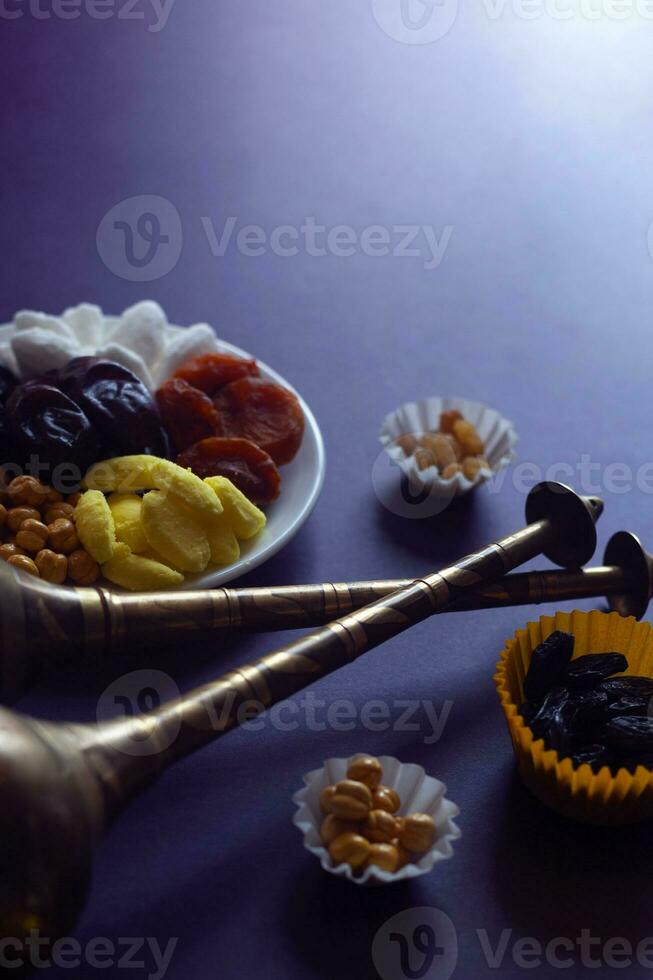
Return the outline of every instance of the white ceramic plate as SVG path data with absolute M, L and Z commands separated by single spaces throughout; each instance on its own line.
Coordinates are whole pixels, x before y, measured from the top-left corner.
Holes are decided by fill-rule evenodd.
M 241 555 L 238 561 L 230 565 L 210 570 L 194 577 L 188 577 L 180 588 L 187 589 L 216 587 L 244 575 L 263 563 L 279 551 L 296 535 L 311 513 L 316 503 L 324 481 L 326 462 L 323 438 L 317 422 L 309 407 L 299 394 L 284 378 L 263 362 L 256 358 L 261 375 L 293 391 L 299 399 L 305 418 L 305 430 L 300 450 L 291 463 L 280 467 L 281 479 L 281 490 L 279 498 L 265 508 L 267 523 L 262 532 L 250 541 L 241 542 Z M 230 353 L 243 358 L 255 358 L 255 356 L 218 338 L 218 347 L 221 352 Z
M 253 540 L 241 543 L 241 555 L 238 561 L 230 565 L 213 569 L 193 577 L 188 577 L 180 588 L 185 589 L 216 587 L 243 575 L 260 565 L 284 547 L 300 529 L 313 510 L 323 484 L 325 472 L 325 454 L 322 436 L 314 414 L 299 394 L 284 378 L 253 355 L 216 337 L 215 350 L 246 358 L 256 358 L 262 378 L 267 378 L 293 391 L 299 399 L 305 418 L 305 429 L 302 444 L 297 455 L 291 463 L 280 467 L 281 479 L 280 497 L 266 508 L 267 526 Z M 171 337 L 185 329 L 168 323 L 166 330 Z M 105 322 L 108 328 L 116 324 L 117 318 L 106 315 Z M 102 587 L 121 592 L 125 591 L 103 580 Z M 4 324 L 6 330 L 11 324 Z

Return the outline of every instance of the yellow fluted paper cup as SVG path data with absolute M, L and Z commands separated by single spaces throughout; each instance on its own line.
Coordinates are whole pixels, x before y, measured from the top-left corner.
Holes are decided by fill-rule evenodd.
M 572 611 L 543 617 L 520 630 L 507 642 L 499 661 L 494 679 L 508 727 L 521 777 L 533 794 L 548 806 L 565 816 L 582 822 L 601 825 L 615 825 L 632 823 L 653 817 L 653 772 L 639 765 L 633 774 L 622 767 L 614 777 L 608 767 L 602 767 L 596 775 L 588 764 L 574 766 L 569 758 L 560 760 L 557 751 L 545 748 L 543 739 L 535 740 L 530 729 L 517 711 L 524 699 L 523 684 L 533 650 L 556 629 L 574 634 L 575 639 L 574 658 L 585 654 L 616 651 L 625 654 L 629 665 L 627 674 L 653 677 L 653 630 L 650 624 L 614 613 Z

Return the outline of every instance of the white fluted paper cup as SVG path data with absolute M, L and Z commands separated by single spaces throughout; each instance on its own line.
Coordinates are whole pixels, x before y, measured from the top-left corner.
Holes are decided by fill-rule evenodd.
M 437 862 L 453 857 L 452 842 L 461 837 L 461 832 L 453 820 L 460 812 L 458 806 L 446 797 L 446 784 L 428 775 L 420 765 L 402 762 L 393 757 L 385 756 L 377 757 L 383 768 L 383 785 L 393 788 L 400 795 L 401 805 L 398 817 L 418 812 L 428 814 L 434 818 L 437 834 L 433 847 L 412 863 L 408 864 L 393 874 L 375 866 L 369 866 L 362 874 L 356 875 L 349 864 L 335 865 L 320 838 L 320 827 L 325 817 L 320 808 L 319 798 L 323 789 L 346 778 L 348 766 L 357 756 L 349 758 L 332 758 L 327 760 L 322 768 L 311 771 L 303 777 L 305 786 L 292 797 L 297 808 L 292 821 L 303 834 L 304 847 L 318 858 L 323 869 L 329 873 L 349 880 L 358 886 L 376 886 L 417 877 L 429 873 Z
M 518 436 L 513 424 L 497 411 L 481 403 L 454 396 L 434 397 L 407 403 L 385 417 L 379 434 L 379 438 L 388 456 L 401 470 L 410 482 L 411 486 L 419 491 L 428 491 L 431 498 L 440 495 L 448 503 L 455 497 L 464 494 L 493 476 L 512 462 L 515 457 L 514 447 L 518 441 Z M 472 482 L 461 471 L 445 481 L 435 465 L 423 470 L 418 469 L 414 456 L 407 456 L 397 442 L 398 437 L 404 434 L 419 436 L 438 429 L 441 412 L 459 410 L 465 420 L 473 424 L 484 444 L 485 450 L 484 455 L 489 464 L 489 468 L 482 468 Z

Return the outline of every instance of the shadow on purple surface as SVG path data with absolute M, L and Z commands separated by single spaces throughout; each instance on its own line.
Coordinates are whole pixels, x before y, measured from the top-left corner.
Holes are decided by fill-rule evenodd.
M 428 900 L 419 880 L 398 883 L 387 887 L 362 889 L 325 873 L 317 864 L 297 878 L 288 899 L 286 919 L 288 930 L 298 952 L 312 971 L 331 980 L 336 977 L 355 977 L 361 980 L 378 980 L 379 975 L 373 964 L 371 952 L 375 934 L 390 917 L 405 909 L 432 903 L 433 895 L 429 894 Z M 440 908 L 446 908 L 441 899 L 437 903 Z
M 507 927 L 545 942 L 556 936 L 577 939 L 583 929 L 589 929 L 605 943 L 609 938 L 624 937 L 635 945 L 651 933 L 651 904 L 653 900 L 653 849 L 651 845 L 652 821 L 625 827 L 606 828 L 587 826 L 564 819 L 547 808 L 531 795 L 513 769 L 502 808 L 503 820 L 498 823 L 494 846 L 493 892 L 497 903 L 505 913 Z M 637 867 L 638 889 L 628 889 L 624 886 Z M 611 894 L 615 901 L 605 901 Z

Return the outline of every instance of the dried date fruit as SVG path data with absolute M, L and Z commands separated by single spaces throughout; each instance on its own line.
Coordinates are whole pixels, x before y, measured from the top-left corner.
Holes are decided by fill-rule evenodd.
M 213 395 L 226 385 L 245 377 L 254 377 L 259 376 L 259 371 L 256 361 L 220 353 L 208 353 L 191 359 L 185 363 L 174 373 L 174 378 L 183 380 L 192 386 L 209 395 Z
M 277 467 L 269 455 L 252 442 L 244 439 L 224 438 L 215 437 L 200 441 L 180 454 L 176 461 L 180 467 L 189 468 L 199 477 L 222 476 L 227 477 L 252 502 L 258 504 L 269 503 L 279 495 L 280 477 Z
M 597 688 L 606 692 L 609 697 L 615 698 L 623 696 L 627 696 L 647 698 L 653 698 L 653 678 L 632 675 L 610 678 L 601 682 Z
M 301 444 L 304 428 L 304 415 L 296 395 L 288 389 L 269 381 L 253 378 L 244 378 L 228 385 L 220 391 L 215 403 L 221 415 L 223 434 L 227 437 L 248 439 L 269 454 L 277 465 L 288 463 L 294 458 Z
M 181 378 L 175 378 L 163 384 L 156 393 L 156 398 L 163 424 L 169 436 L 173 453 L 177 454 L 203 439 L 221 434 L 220 415 L 208 395 Z
M 84 411 L 95 427 L 103 443 L 102 453 L 95 452 L 95 458 L 143 453 L 166 458 L 169 454 L 169 446 L 156 403 L 148 389 L 138 377 L 122 365 L 102 358 L 82 357 L 73 359 L 59 374 L 58 384 Z
M 79 470 L 80 478 L 96 456 L 98 448 L 96 435 L 88 417 L 78 405 L 59 389 L 51 385 L 32 383 L 15 388 L 7 403 L 8 435 L 18 457 L 11 461 L 28 467 L 33 456 L 49 470 L 48 478 L 52 480 L 53 470 L 65 464 L 74 466 Z
M 574 636 L 562 631 L 554 631 L 533 651 L 530 664 L 524 682 L 524 690 L 527 700 L 533 701 L 541 698 L 555 686 L 571 659 L 574 647 Z
M 651 701 L 649 697 L 638 695 L 623 695 L 619 697 L 611 699 L 609 695 L 604 692 L 600 692 L 608 698 L 608 703 L 605 710 L 606 719 L 609 718 L 623 716 L 646 716 L 649 710 Z
M 598 772 L 601 767 L 610 764 L 612 760 L 611 754 L 605 745 L 596 743 L 583 746 L 572 754 L 571 759 L 575 766 L 586 764 L 590 765 L 594 772 Z
M 564 672 L 563 681 L 576 688 L 589 688 L 614 674 L 627 670 L 628 664 L 626 657 L 620 653 L 600 653 L 598 654 L 587 654 L 572 661 L 566 668 Z
M 628 754 L 653 753 L 653 718 L 624 716 L 613 718 L 605 724 L 603 731 L 603 737 L 605 744 L 612 748 Z

